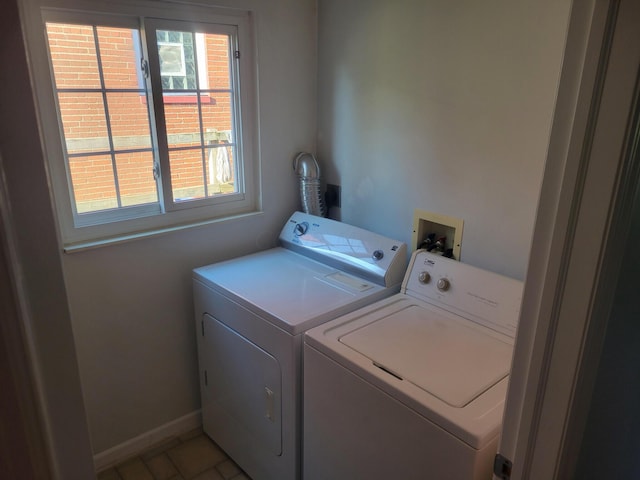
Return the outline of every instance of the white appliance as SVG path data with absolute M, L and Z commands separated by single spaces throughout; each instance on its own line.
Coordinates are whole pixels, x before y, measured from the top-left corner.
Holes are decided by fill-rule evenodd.
M 346 224 L 296 211 L 285 224 L 279 237 L 280 247 L 193 270 L 193 279 L 201 386 L 203 430 L 217 443 L 255 480 L 284 480 L 301 478 L 302 349 L 304 332 L 310 328 L 398 292 L 405 272 L 407 257 L 405 244 Z
M 389 479 L 418 480 L 490 480 L 499 435 L 522 289 L 520 282 L 424 251 L 417 251 L 413 255 L 400 293 L 310 330 L 305 334 L 304 357 L 304 404 L 303 475 L 305 480 Z

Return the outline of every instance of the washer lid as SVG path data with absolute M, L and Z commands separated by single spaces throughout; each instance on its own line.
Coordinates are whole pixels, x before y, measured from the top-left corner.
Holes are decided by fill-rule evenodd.
M 453 407 L 463 407 L 509 374 L 513 346 L 481 331 L 478 327 L 463 319 L 457 320 L 414 304 L 342 336 L 340 342 L 367 357 L 377 366 L 391 374 L 415 385 Z

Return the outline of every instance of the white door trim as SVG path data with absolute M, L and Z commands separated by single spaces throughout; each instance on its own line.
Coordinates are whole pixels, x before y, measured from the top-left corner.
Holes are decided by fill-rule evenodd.
M 607 249 L 614 205 L 618 201 L 620 177 L 625 161 L 629 116 L 634 100 L 637 72 L 640 61 L 640 8 L 634 0 L 595 1 L 590 6 L 576 1 L 572 10 L 562 75 L 529 264 L 510 386 L 507 401 L 500 452 L 513 461 L 512 479 L 558 478 L 562 458 L 573 448 L 565 440 L 577 385 L 595 374 L 581 369 L 587 334 L 607 318 L 594 317 L 594 308 L 607 294 L 607 281 L 601 277 L 604 253 Z

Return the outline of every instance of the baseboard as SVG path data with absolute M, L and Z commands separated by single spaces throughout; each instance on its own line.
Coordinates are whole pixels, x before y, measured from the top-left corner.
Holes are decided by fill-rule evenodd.
M 152 446 L 170 438 L 180 435 L 202 426 L 201 411 L 198 410 L 179 418 L 106 450 L 94 455 L 94 460 L 95 468 L 97 472 L 101 471 L 117 464 L 148 449 Z

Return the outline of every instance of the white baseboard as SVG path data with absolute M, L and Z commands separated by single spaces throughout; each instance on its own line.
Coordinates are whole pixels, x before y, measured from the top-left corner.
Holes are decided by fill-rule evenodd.
M 197 410 L 184 416 L 163 425 L 124 442 L 109 449 L 98 453 L 94 455 L 94 462 L 96 471 L 98 472 L 115 465 L 127 459 L 144 451 L 150 447 L 172 437 L 181 435 L 202 426 L 201 411 Z

